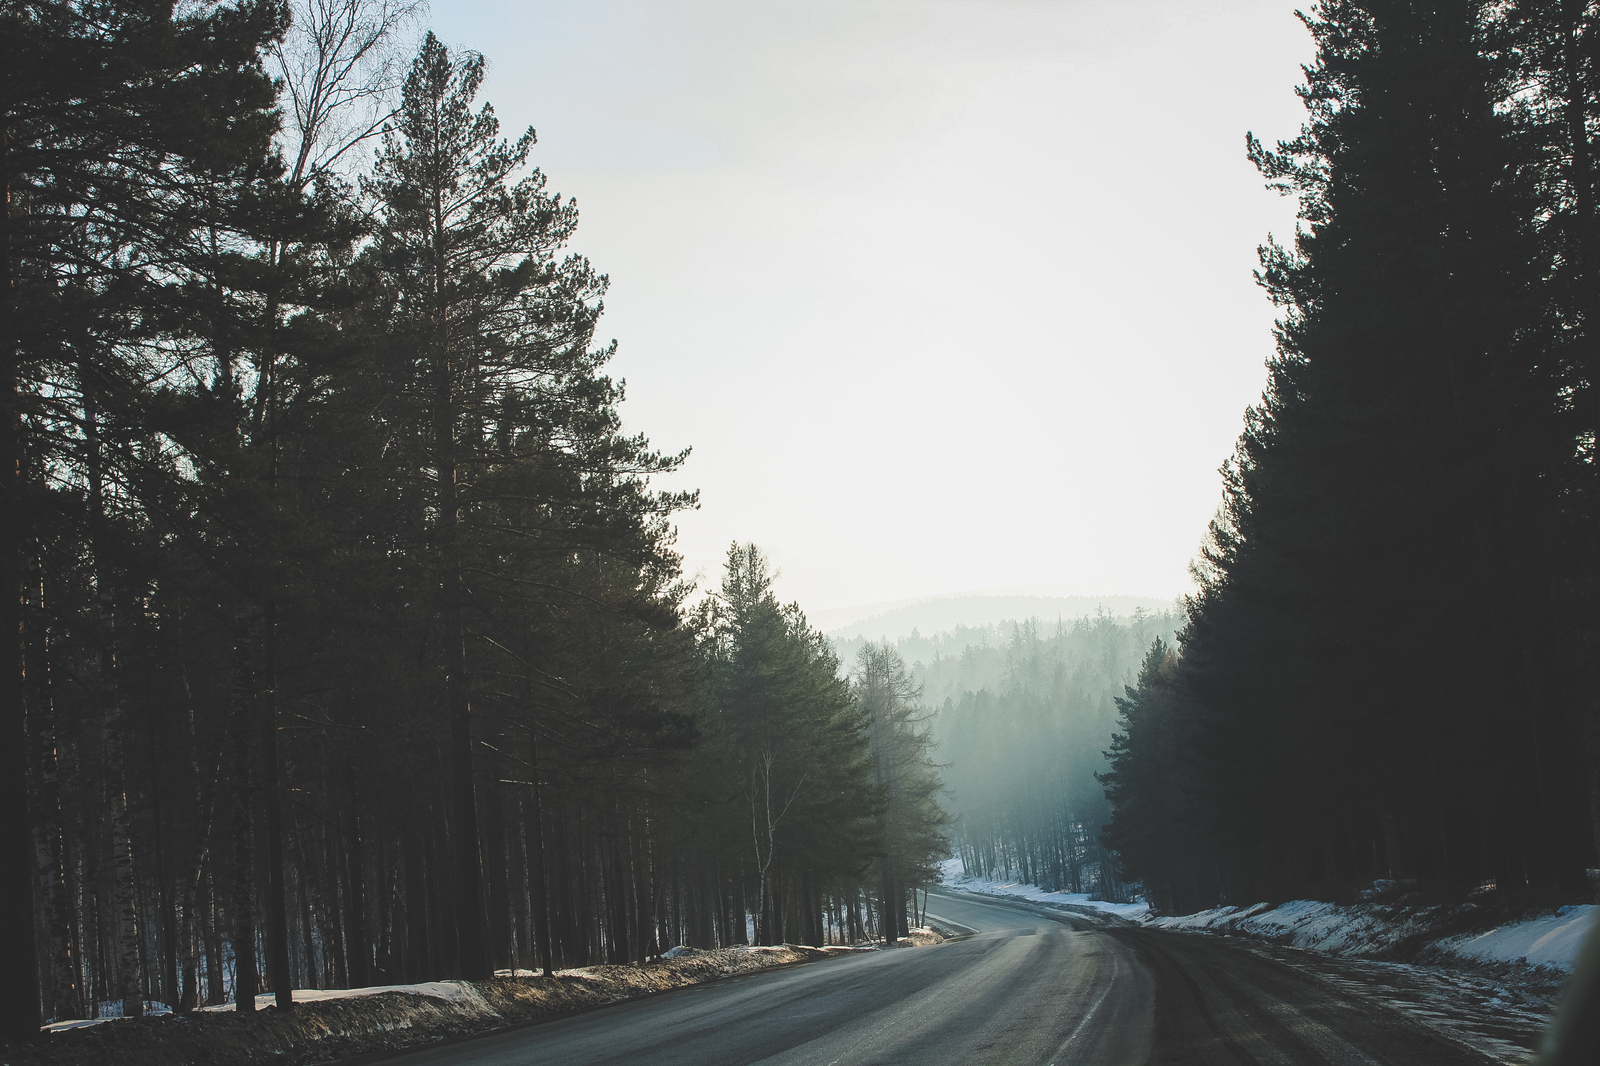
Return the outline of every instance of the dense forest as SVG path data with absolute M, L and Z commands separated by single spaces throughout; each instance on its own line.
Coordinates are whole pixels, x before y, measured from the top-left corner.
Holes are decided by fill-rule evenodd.
M 1293 244 L 1264 246 L 1258 278 L 1281 312 L 1268 385 L 1224 470 L 1224 501 L 1202 547 L 1182 635 L 1152 647 L 1121 709 L 1107 787 L 1116 809 L 1107 840 L 1156 906 L 1176 911 L 1309 894 L 1339 899 L 1380 878 L 1448 894 L 1493 891 L 1562 902 L 1583 897 L 1600 830 L 1600 644 L 1596 435 L 1600 428 L 1600 170 L 1600 12 L 1591 3 L 1457 0 L 1439 3 L 1327 0 L 1303 16 L 1317 47 L 1299 94 L 1309 114 L 1299 137 L 1271 148 L 1251 137 L 1247 153 L 1271 186 L 1298 197 L 1300 223 Z
M 346 987 L 642 959 L 673 945 L 846 941 L 905 933 L 908 900 L 947 853 L 930 739 L 893 648 L 867 647 L 846 670 L 796 606 L 779 604 L 761 551 L 734 545 L 721 585 L 694 602 L 673 547 L 672 518 L 696 498 L 650 487 L 684 461 L 623 430 L 608 346 L 595 340 L 607 278 L 567 248 L 579 215 L 530 165 L 534 133 L 502 138 L 492 108 L 476 100 L 484 61 L 427 37 L 406 44 L 415 10 L 388 0 L 176 4 L 159 0 L 43 0 L 4 5 L 4 285 L 0 287 L 2 615 L 0 985 L 3 1036 L 27 1036 L 44 1019 L 232 1002 L 249 1011 L 259 990 L 287 1007 L 292 987 Z
M 1107 770 L 1104 754 L 1117 724 L 1117 698 L 1133 680 L 1143 651 L 1155 640 L 1171 641 L 1181 616 L 1136 610 L 1131 617 L 1115 618 L 1103 611 L 1068 622 L 1032 620 L 957 628 L 927 637 L 917 632 L 893 642 L 901 658 L 912 663 L 908 676 L 937 744 L 935 752 L 946 788 L 938 798 L 949 814 L 951 839 L 964 871 L 970 875 L 1032 883 L 1053 891 L 1083 892 L 1118 901 L 1130 891 L 1099 837 L 1112 812 L 1096 775 Z M 856 638 L 834 641 L 842 659 L 866 642 Z

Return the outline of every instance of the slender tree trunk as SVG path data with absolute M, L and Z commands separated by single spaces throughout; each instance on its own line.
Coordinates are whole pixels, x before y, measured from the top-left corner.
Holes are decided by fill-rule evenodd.
M 221 926 L 219 922 L 215 868 L 212 858 L 208 855 L 204 863 L 205 869 L 203 886 L 204 902 L 202 911 L 204 944 L 206 955 L 206 1004 L 222 1004 L 226 998 L 224 975 Z
M 536 740 L 530 740 L 531 818 L 525 825 L 524 832 L 529 838 L 531 867 L 530 876 L 533 892 L 532 904 L 539 957 L 544 976 L 553 976 L 553 953 L 545 855 L 545 838 L 539 776 L 538 744 Z
M 102 456 L 93 369 L 85 355 L 79 362 L 83 423 L 85 464 L 88 477 L 90 549 L 93 556 L 98 613 L 97 632 L 99 643 L 98 694 L 101 702 L 105 795 L 112 859 L 117 983 L 125 1017 L 143 1016 L 143 991 L 140 981 L 139 936 L 123 750 L 126 725 L 126 690 L 118 675 L 118 632 L 113 582 L 107 552 L 106 508 L 103 484 Z
M 27 734 L 23 640 L 24 565 L 26 508 L 20 360 L 22 352 L 20 315 L 16 303 L 14 234 L 17 208 L 13 203 L 10 183 L 6 183 L 0 221 L 0 957 L 8 961 L 0 969 L 0 1038 L 22 1040 L 36 1037 L 41 1020 L 33 902 L 34 859 L 28 791 Z M 0 127 L 0 153 L 7 176 L 14 172 L 13 132 L 9 125 Z
M 411 825 L 406 829 L 402 842 L 402 852 L 406 879 L 404 916 L 406 928 L 406 938 L 404 971 L 408 982 L 420 982 L 434 975 L 435 968 L 430 959 L 429 948 L 426 880 L 424 870 L 424 849 L 420 840 L 420 817 L 414 813 Z
M 485 825 L 483 848 L 485 858 L 488 899 L 487 922 L 490 934 L 488 948 L 491 970 L 510 965 L 510 948 L 512 940 L 505 824 L 502 789 L 495 787 L 485 787 L 484 821 Z
M 306 987 L 314 989 L 321 987 L 322 979 L 315 943 L 316 914 L 313 901 L 312 866 L 306 854 L 304 845 L 305 835 L 303 831 L 295 834 L 299 845 L 299 862 L 301 873 L 299 880 L 299 897 L 301 917 L 302 952 L 305 960 Z
M 441 568 L 441 606 L 449 727 L 449 757 L 454 825 L 455 891 L 460 970 L 464 979 L 481 980 L 490 975 L 482 894 L 482 870 L 474 786 L 470 691 L 466 662 L 466 637 L 463 613 L 464 578 L 461 555 L 457 422 L 459 414 L 455 391 L 449 296 L 446 272 L 449 252 L 442 189 L 433 189 L 432 238 L 434 296 L 433 347 L 435 458 L 437 477 L 439 561 Z
M 249 676 L 247 657 L 247 612 L 241 611 L 237 623 L 232 699 L 233 705 L 233 855 L 231 912 L 235 971 L 234 1001 L 238 1012 L 254 1012 L 259 983 L 256 954 L 256 930 L 253 874 L 252 803 L 249 753 L 251 728 L 247 711 Z
M 111 847 L 114 894 L 113 898 L 118 986 L 125 1017 L 140 1017 L 143 1013 L 143 991 L 141 983 L 140 946 L 129 813 L 125 783 L 124 745 L 125 705 L 119 685 L 111 700 L 111 707 L 103 722 L 103 755 L 106 768 L 106 797 Z M 104 658 L 114 663 L 114 653 L 108 649 Z
M 177 951 L 177 916 L 174 884 L 167 874 L 163 794 L 156 753 L 162 749 L 156 723 L 157 705 L 149 684 L 151 656 L 146 638 L 147 628 L 141 624 L 141 652 L 146 724 L 150 755 L 148 761 L 154 858 L 157 887 L 157 913 L 159 924 L 159 997 L 171 1008 L 178 1000 Z
M 347 919 L 345 924 L 347 968 L 351 987 L 367 987 L 371 982 L 367 922 L 366 862 L 363 845 L 363 831 L 358 808 L 352 803 L 345 853 L 348 872 L 346 879 L 346 907 Z
M 437 970 L 451 977 L 461 977 L 459 913 L 454 904 L 450 840 L 443 810 L 434 810 L 433 815 L 427 869 L 429 876 L 429 914 L 432 921 L 431 935 Z
M 277 1009 L 291 1009 L 293 981 L 290 968 L 288 946 L 289 934 L 284 880 L 282 804 L 278 748 L 277 707 L 277 608 L 275 590 L 269 588 L 263 615 L 264 675 L 260 694 L 262 790 L 266 816 L 267 853 L 266 860 L 266 918 L 265 937 L 267 969 Z
M 46 621 L 44 576 L 36 541 L 32 558 L 33 574 L 29 582 L 33 598 L 29 629 L 27 671 L 32 701 L 28 716 L 34 737 L 37 817 L 35 833 L 38 877 L 47 944 L 48 1000 L 50 1014 L 57 1019 L 84 1016 L 70 923 L 71 905 L 67 890 L 66 851 L 61 825 L 61 802 L 53 691 L 49 659 L 49 633 Z
M 324 936 L 325 954 L 327 961 L 327 987 L 341 989 L 350 987 L 347 959 L 347 932 L 345 928 L 346 900 L 350 888 L 344 875 L 345 861 L 343 834 L 336 829 L 329 829 L 324 836 L 321 848 L 330 891 L 330 903 L 327 912 Z

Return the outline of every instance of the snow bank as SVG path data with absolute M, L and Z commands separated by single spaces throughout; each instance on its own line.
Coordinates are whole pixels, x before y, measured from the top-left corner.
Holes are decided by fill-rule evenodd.
M 1036 886 L 1019 882 L 1006 882 L 967 876 L 958 857 L 943 861 L 941 868 L 943 883 L 947 886 L 969 892 L 1064 906 L 1102 911 L 1135 921 L 1148 914 L 1148 906 L 1142 901 L 1122 904 L 1093 899 L 1086 893 L 1050 892 Z
M 294 989 L 291 994 L 293 1003 L 313 1003 L 374 996 L 389 993 L 416 995 L 445 1001 L 466 1015 L 484 1017 L 493 1015 L 494 1011 L 471 983 L 463 981 L 438 981 L 401 985 L 373 986 L 348 989 Z M 256 1008 L 259 1012 L 275 1005 L 276 997 L 269 993 L 256 996 Z M 196 1010 L 209 1013 L 236 1011 L 236 1004 L 230 1003 L 201 1007 Z M 520 971 L 519 976 L 532 976 L 531 971 Z M 505 976 L 504 971 L 496 976 Z
M 1323 901 L 1295 900 L 1274 906 L 1266 901 L 1242 907 L 1227 906 L 1180 916 L 1151 916 L 1145 903 L 1114 904 L 1071 893 L 1049 892 L 1029 884 L 966 877 L 958 858 L 943 864 L 944 883 L 961 890 L 1005 898 L 1102 911 L 1155 928 L 1255 937 L 1328 954 L 1362 957 L 1409 957 L 1415 952 L 1477 962 L 1513 963 L 1570 973 L 1600 907 L 1585 904 L 1561 907 L 1557 912 L 1466 935 L 1441 936 L 1436 930 L 1450 922 L 1456 930 L 1468 924 L 1459 920 L 1473 909 L 1471 903 L 1454 906 L 1409 906 L 1376 902 L 1341 905 Z M 1365 895 L 1375 895 L 1394 884 L 1382 881 Z
M 1182 916 L 1147 918 L 1144 923 L 1153 927 L 1252 936 L 1326 953 L 1359 956 L 1383 955 L 1397 950 L 1403 943 L 1426 937 L 1428 931 L 1448 908 L 1405 909 L 1388 906 L 1359 905 L 1347 907 L 1322 901 L 1296 900 L 1274 907 L 1265 902 L 1242 908 L 1224 907 Z
M 119 1024 L 56 1023 L 45 1039 L 17 1044 L 0 1041 L 0 1061 L 12 1066 L 166 1066 L 176 1062 L 226 1062 L 236 1066 L 275 1066 L 333 1062 L 359 1055 L 394 1052 L 445 1038 L 471 1036 L 512 1024 L 547 1020 L 634 997 L 775 966 L 821 959 L 853 949 L 821 949 L 789 945 L 775 947 L 687 949 L 644 965 L 604 965 L 564 971 L 551 978 L 505 974 L 484 982 L 443 981 L 342 990 L 295 990 L 295 1011 L 272 1010 L 273 997 L 259 996 L 257 1013 L 239 1013 L 229 1004 L 183 1016 L 161 1014 L 139 1019 L 106 1018 Z
M 1438 956 L 1485 962 L 1518 963 L 1570 973 L 1598 909 L 1595 905 L 1562 906 L 1557 912 L 1471 934 L 1440 937 L 1430 931 L 1470 910 L 1470 904 L 1453 907 L 1404 907 L 1391 904 L 1359 904 L 1344 906 L 1321 901 L 1295 900 L 1274 907 L 1265 902 L 1242 908 L 1224 907 L 1182 916 L 1146 918 L 1144 924 L 1157 928 L 1252 936 L 1330 954 L 1354 956 L 1391 956 L 1409 945 Z
M 1585 938 L 1596 921 L 1596 913 L 1600 908 L 1594 905 L 1563 906 L 1554 914 L 1500 927 L 1483 933 L 1449 938 L 1436 943 L 1437 948 L 1451 954 L 1488 961 L 1505 962 L 1525 961 L 1531 966 L 1546 966 L 1570 972 L 1573 968 Z

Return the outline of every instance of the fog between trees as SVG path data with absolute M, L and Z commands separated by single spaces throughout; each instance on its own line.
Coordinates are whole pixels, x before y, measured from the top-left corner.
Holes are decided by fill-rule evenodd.
M 1100 830 L 1111 819 L 1111 808 L 1097 775 L 1109 769 L 1104 756 L 1117 725 L 1117 700 L 1134 680 L 1138 663 L 1152 640 L 1171 641 L 1180 616 L 1140 611 L 1121 619 L 1103 612 L 1074 620 L 1005 622 L 926 636 L 916 632 L 893 643 L 910 666 L 910 682 L 917 688 L 938 748 L 934 750 L 946 788 L 940 799 L 951 818 L 950 837 L 965 870 L 972 875 L 1036 884 L 1052 891 L 1082 892 L 1118 901 L 1129 892 L 1113 857 L 1100 846 Z M 835 641 L 842 655 L 854 647 L 874 647 L 859 638 Z

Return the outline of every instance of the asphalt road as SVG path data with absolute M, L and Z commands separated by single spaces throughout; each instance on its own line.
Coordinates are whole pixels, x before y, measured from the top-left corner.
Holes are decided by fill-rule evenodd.
M 398 1056 L 392 1061 L 409 1066 L 592 1066 L 635 1062 L 664 1066 L 866 1066 L 870 1064 L 1066 1066 L 1143 1066 L 1148 1063 L 1287 1066 L 1429 1066 L 1493 1061 L 1446 1042 L 1396 1012 L 1370 1002 L 1353 1002 L 1315 978 L 1220 940 L 1141 929 L 1102 929 L 1089 920 L 972 897 L 934 893 L 928 908 L 933 916 L 971 928 L 975 935 L 935 947 L 865 953 L 714 982 L 561 1020 Z

